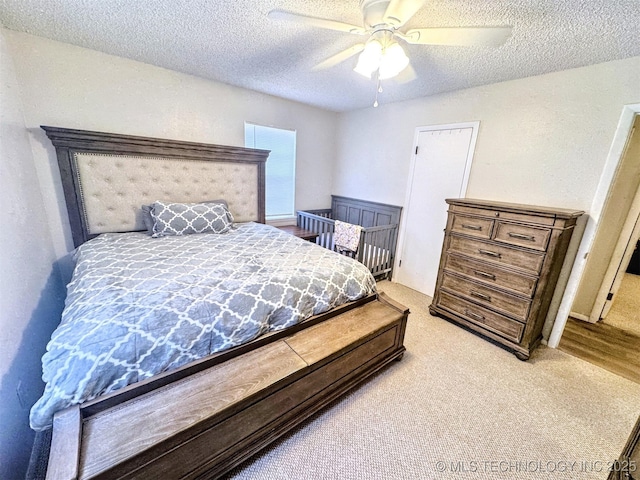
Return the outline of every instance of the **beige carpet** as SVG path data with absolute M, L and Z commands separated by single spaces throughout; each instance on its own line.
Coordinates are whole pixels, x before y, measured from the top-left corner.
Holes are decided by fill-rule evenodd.
M 360 387 L 233 472 L 228 478 L 240 479 L 606 479 L 606 462 L 617 458 L 640 412 L 640 386 L 558 350 L 540 347 L 528 362 L 521 362 L 512 354 L 446 321 L 427 314 L 430 298 L 396 284 L 381 282 L 378 288 L 411 308 L 405 342 L 408 351 L 401 362 L 396 362 Z
M 640 275 L 625 273 L 619 290 L 616 295 L 610 311 L 603 322 L 612 326 L 640 335 Z

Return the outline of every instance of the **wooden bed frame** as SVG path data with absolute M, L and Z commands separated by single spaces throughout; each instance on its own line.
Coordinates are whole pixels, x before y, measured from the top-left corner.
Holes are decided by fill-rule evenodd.
M 409 310 L 380 293 L 336 308 L 283 331 L 271 333 L 239 347 L 213 355 L 55 414 L 50 445 L 34 445 L 34 451 L 48 456 L 47 479 L 126 478 L 218 478 L 395 359 L 400 359 L 406 348 L 402 345 Z M 56 149 L 74 242 L 76 246 L 104 231 L 143 230 L 138 213 L 141 204 L 154 202 L 157 189 L 176 201 L 202 201 L 225 198 L 238 221 L 264 221 L 264 166 L 268 151 L 93 132 L 42 126 Z M 95 203 L 100 197 L 109 199 L 101 214 Z M 182 169 L 193 184 L 185 185 L 180 176 Z M 170 179 L 167 183 L 153 181 L 152 175 Z M 86 176 L 102 179 L 96 187 Z M 119 212 L 114 213 L 113 203 L 118 205 Z M 123 220 L 121 215 L 130 216 L 133 220 Z

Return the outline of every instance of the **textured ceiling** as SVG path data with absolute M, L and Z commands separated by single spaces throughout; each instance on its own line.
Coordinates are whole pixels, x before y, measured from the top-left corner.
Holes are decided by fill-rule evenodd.
M 376 84 L 352 71 L 356 57 L 325 71 L 311 71 L 312 66 L 362 40 L 358 36 L 296 24 L 270 20 L 266 14 L 274 8 L 362 25 L 362 17 L 357 0 L 328 1 L 324 0 L 135 0 L 0 0 L 0 20 L 5 27 L 293 100 L 335 111 L 345 111 L 372 106 Z M 405 45 L 417 78 L 404 84 L 395 79 L 384 82 L 380 103 L 387 103 L 640 55 L 640 0 L 430 0 L 415 14 L 405 27 L 513 25 L 513 34 L 504 45 L 496 48 Z

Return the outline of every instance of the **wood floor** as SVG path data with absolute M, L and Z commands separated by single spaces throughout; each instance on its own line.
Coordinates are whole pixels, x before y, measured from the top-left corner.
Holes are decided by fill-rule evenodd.
M 560 343 L 559 348 L 569 354 L 575 356 L 632 381 L 640 384 L 640 336 L 628 331 L 600 322 L 593 324 L 569 318 Z

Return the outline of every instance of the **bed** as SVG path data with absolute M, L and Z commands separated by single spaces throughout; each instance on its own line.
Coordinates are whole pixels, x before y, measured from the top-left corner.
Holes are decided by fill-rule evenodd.
M 264 167 L 268 151 L 42 126 L 56 150 L 78 263 L 69 287 L 65 312 L 43 359 L 45 393 L 32 409 L 31 425 L 45 433 L 38 434 L 33 457 L 47 478 L 212 478 L 219 477 L 388 364 L 401 358 L 408 310 L 376 290 L 371 273 L 360 264 L 264 224 Z M 193 211 L 216 215 L 203 231 L 196 229 Z
M 303 210 L 297 212 L 297 226 L 317 234 L 316 243 L 331 250 L 335 249 L 334 239 L 335 225 L 336 221 L 344 222 L 362 227 L 358 244 L 358 248 L 354 251 L 353 257 L 368 268 L 377 279 L 392 278 L 397 242 L 399 225 L 402 207 L 336 195 L 332 195 L 332 204 L 330 209 L 323 209 Z

